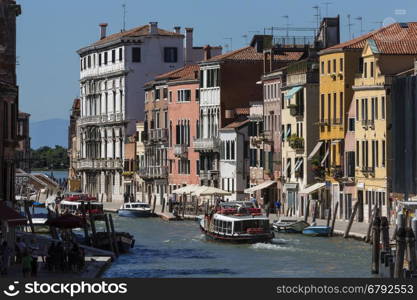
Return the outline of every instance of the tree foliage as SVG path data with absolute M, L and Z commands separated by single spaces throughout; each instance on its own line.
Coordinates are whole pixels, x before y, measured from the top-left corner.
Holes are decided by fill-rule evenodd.
M 41 147 L 35 150 L 31 149 L 31 165 L 32 169 L 67 169 L 69 165 L 69 160 L 68 158 L 67 149 L 61 146 L 57 145 L 53 148 L 46 146 Z

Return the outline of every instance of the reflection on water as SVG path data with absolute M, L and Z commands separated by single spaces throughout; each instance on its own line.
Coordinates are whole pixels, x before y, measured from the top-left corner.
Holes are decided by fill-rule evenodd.
M 156 218 L 137 219 L 114 216 L 115 225 L 118 231 L 128 231 L 136 237 L 136 244 L 129 254 L 120 256 L 105 273 L 103 277 L 252 277 L 370 277 L 370 246 L 362 242 L 335 237 L 333 238 L 309 237 L 298 234 L 278 234 L 270 244 L 259 243 L 251 245 L 236 245 L 206 241 L 200 231 L 197 223 L 192 221 L 180 222 L 166 222 Z

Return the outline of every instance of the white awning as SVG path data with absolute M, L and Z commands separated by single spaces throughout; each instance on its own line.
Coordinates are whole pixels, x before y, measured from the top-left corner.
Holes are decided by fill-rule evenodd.
M 291 165 L 291 163 L 287 163 L 286 166 L 284 173 L 286 174 L 287 173 L 289 168 Z
M 285 138 L 287 138 L 291 132 L 291 127 L 288 127 L 287 132 L 286 130 Z
M 323 144 L 323 141 L 319 141 L 313 149 L 309 156 L 308 155 L 308 160 L 311 160 L 319 150 Z
M 319 189 L 323 188 L 326 184 L 324 183 L 317 183 L 315 184 L 314 184 L 307 188 L 303 190 L 299 191 L 299 194 L 311 194 L 313 192 L 318 190 Z
M 244 190 L 245 193 L 252 193 L 256 191 L 261 190 L 270 186 L 277 183 L 275 182 L 277 181 L 273 181 L 269 180 L 250 188 Z
M 331 144 L 336 144 L 342 141 L 339 139 L 335 139 L 337 140 L 333 140 L 332 139 Z
M 287 183 L 285 184 L 284 185 L 284 189 L 287 190 L 293 190 L 297 189 L 297 185 L 299 184 L 295 183 Z
M 327 157 L 329 154 L 329 152 L 330 148 L 328 148 L 322 161 L 321 162 L 321 166 L 323 166 L 325 161 L 326 161 Z
M 198 185 L 187 185 L 185 186 L 180 188 L 172 191 L 173 194 L 189 194 L 196 191 L 196 190 L 201 187 Z

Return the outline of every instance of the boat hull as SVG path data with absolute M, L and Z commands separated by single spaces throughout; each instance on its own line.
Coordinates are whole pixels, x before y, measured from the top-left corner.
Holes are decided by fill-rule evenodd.
M 303 221 L 299 221 L 292 224 L 283 224 L 285 225 L 275 224 L 273 226 L 274 230 L 278 232 L 291 233 L 302 233 L 305 228 L 309 226 L 309 224 Z
M 249 244 L 258 243 L 264 243 L 269 242 L 271 241 L 273 237 L 273 233 L 255 234 L 254 234 L 250 236 L 231 236 L 221 235 L 205 230 L 200 223 L 200 227 L 201 231 L 205 234 L 206 239 L 210 240 L 217 241 L 232 243 L 245 243 Z
M 145 211 L 133 210 L 123 209 L 119 209 L 118 211 L 118 215 L 124 217 L 148 217 L 152 216 L 152 215 L 151 211 Z
M 323 226 L 311 226 L 305 228 L 302 233 L 306 235 L 315 236 L 328 236 L 330 235 L 331 227 Z

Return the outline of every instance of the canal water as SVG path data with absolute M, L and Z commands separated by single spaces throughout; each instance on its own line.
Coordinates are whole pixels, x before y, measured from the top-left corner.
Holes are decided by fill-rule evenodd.
M 309 237 L 298 234 L 278 234 L 271 244 L 235 245 L 206 241 L 199 229 L 197 221 L 167 222 L 157 218 L 127 218 L 114 215 L 115 225 L 118 231 L 128 231 L 136 237 L 136 244 L 129 254 L 121 255 L 104 274 L 103 277 L 155 277 L 159 278 L 186 277 L 268 277 L 276 278 L 283 277 L 370 277 L 371 250 L 369 245 L 359 241 L 337 237 L 330 238 L 318 237 Z

